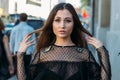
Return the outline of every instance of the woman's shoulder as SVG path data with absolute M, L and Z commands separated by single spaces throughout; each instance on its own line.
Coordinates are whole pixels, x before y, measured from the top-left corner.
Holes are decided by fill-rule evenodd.
M 76 47 L 76 50 L 81 53 L 82 52 L 87 52 L 88 54 L 89 50 L 87 48 L 81 47 Z
M 47 46 L 43 48 L 41 48 L 41 50 L 44 54 L 45 53 L 51 50 L 52 46 L 53 45 L 48 45 L 50 46 Z

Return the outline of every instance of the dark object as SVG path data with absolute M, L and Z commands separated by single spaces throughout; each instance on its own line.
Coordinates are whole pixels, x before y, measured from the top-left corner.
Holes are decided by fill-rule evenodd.
M 120 53 L 120 51 L 118 54 L 119 57 Z
M 38 19 L 30 19 L 28 20 L 27 21 L 28 25 L 32 26 L 35 30 L 41 28 L 43 26 L 44 22 L 43 20 L 38 20 L 40 19 L 36 20 Z
M 31 59 L 31 55 L 24 55 L 24 63 L 26 72 L 27 74 L 29 64 L 30 64 Z M 15 73 L 14 74 L 18 73 L 17 72 L 17 56 L 15 56 L 17 55 L 13 56 L 13 61 L 15 69 Z
M 4 34 L 2 33 L 0 33 L 0 50 L 1 48 L 0 53 L 0 80 L 7 80 L 5 79 L 9 77 L 8 66 L 8 64 L 9 66 L 7 57 L 6 52 L 4 47 L 3 38 Z
M 28 74 L 27 80 L 99 80 L 101 79 L 100 74 L 100 67 L 97 63 L 87 62 L 70 63 L 62 62 L 53 62 L 55 61 L 52 62 L 40 63 L 33 65 L 30 66 L 30 70 L 29 71 L 30 71 L 32 70 L 33 70 L 36 72 L 33 73 L 34 72 L 30 73 L 30 72 Z M 78 72 L 74 73 L 70 76 L 69 77 L 65 77 L 66 71 L 68 71 L 67 67 L 71 66 L 72 64 L 72 66 L 73 67 L 69 69 L 71 70 L 73 68 L 76 68 L 76 66 L 73 66 L 73 65 L 77 65 L 78 70 L 79 69 Z M 55 72 L 51 70 L 50 69 L 50 67 L 49 68 L 49 69 L 47 68 L 46 67 L 50 66 L 56 66 L 56 65 L 59 67 L 57 67 Z M 79 66 L 80 68 L 78 68 Z M 33 69 L 37 69 L 35 70 Z

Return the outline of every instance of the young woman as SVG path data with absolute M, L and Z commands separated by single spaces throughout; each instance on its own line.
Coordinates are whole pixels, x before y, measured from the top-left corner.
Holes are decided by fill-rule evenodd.
M 82 26 L 76 13 L 75 10 L 71 4 L 67 3 L 60 3 L 56 5 L 51 12 L 44 26 L 40 29 L 32 33 L 28 34 L 20 44 L 19 51 L 18 49 L 17 62 L 18 80 L 27 80 L 25 79 L 32 80 L 110 80 L 111 78 L 111 71 L 110 67 L 109 56 L 107 51 L 101 42 L 95 38 Z M 33 59 L 30 66 L 29 67 L 29 74 L 25 72 L 23 59 L 23 55 L 24 55 L 26 51 L 29 46 L 33 45 L 34 41 L 35 40 L 29 41 L 29 39 L 33 33 L 35 33 L 36 32 L 40 32 L 40 36 L 38 37 L 36 47 L 35 52 L 33 56 Z M 85 41 L 86 41 L 90 44 L 92 44 L 96 49 L 97 50 L 100 62 L 100 66 L 95 60 L 95 59 L 91 53 L 87 50 L 85 45 Z M 85 39 L 84 34 L 84 33 L 88 35 L 86 39 L 86 40 Z
M 0 80 L 5 80 L 9 77 L 9 73 L 12 75 L 14 72 L 14 68 L 12 58 L 12 54 L 10 53 L 9 44 L 8 38 L 7 35 L 5 35 L 4 36 L 3 31 L 5 27 L 3 22 L 1 18 L 0 19 Z

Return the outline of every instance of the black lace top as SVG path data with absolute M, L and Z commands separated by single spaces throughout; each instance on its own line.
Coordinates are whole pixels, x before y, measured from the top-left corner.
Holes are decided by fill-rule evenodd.
M 33 80 L 110 80 L 111 76 L 110 66 L 108 53 L 106 49 L 103 47 L 102 47 L 98 49 L 97 50 L 99 57 L 100 61 L 100 65 L 96 62 L 93 56 L 87 49 L 81 48 L 74 46 L 63 46 L 65 47 L 53 45 L 41 50 L 39 51 L 41 52 L 34 55 L 34 58 L 30 66 L 29 67 L 29 73 L 26 75 L 25 76 L 24 66 L 20 64 L 24 63 L 21 56 L 21 59 L 19 56 L 18 61 L 18 80 L 26 80 L 24 79 Z

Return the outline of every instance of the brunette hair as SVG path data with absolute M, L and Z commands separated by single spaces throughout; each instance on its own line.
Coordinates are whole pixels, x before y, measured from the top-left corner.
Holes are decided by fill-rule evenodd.
M 82 25 L 76 12 L 74 8 L 71 4 L 67 3 L 60 3 L 56 5 L 52 10 L 49 15 L 47 20 L 46 21 L 46 22 L 42 28 L 38 30 L 36 30 L 36 32 L 40 32 L 41 30 L 41 33 L 38 39 L 37 45 L 36 46 L 36 50 L 38 51 L 42 48 L 48 46 L 52 44 L 54 44 L 54 43 L 56 39 L 56 37 L 54 33 L 53 32 L 52 26 L 53 22 L 55 16 L 59 9 L 60 10 L 67 9 L 72 15 L 74 23 L 74 27 L 72 32 L 71 34 L 71 38 L 73 42 L 74 43 L 78 46 L 81 47 L 85 47 L 85 37 L 83 33 L 83 32 L 89 35 L 90 36 L 92 36 Z
M 27 15 L 26 13 L 21 13 L 19 19 L 20 17 L 20 21 L 26 21 L 28 16 Z
M 4 30 L 5 27 L 3 22 L 1 18 L 0 19 L 0 31 L 1 33 L 3 29 Z

